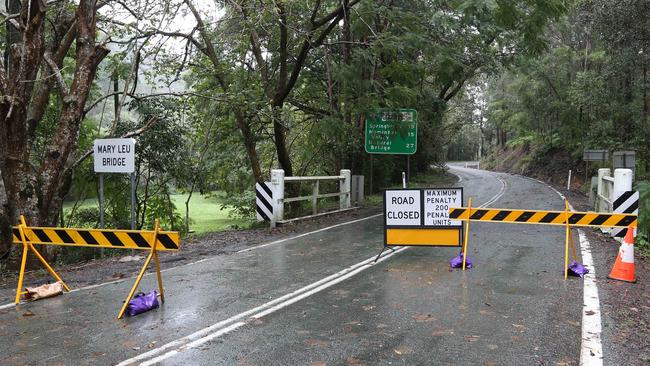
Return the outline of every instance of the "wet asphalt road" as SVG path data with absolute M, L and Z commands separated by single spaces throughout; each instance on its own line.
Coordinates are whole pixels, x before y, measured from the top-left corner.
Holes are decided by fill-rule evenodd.
M 213 258 L 193 264 L 164 271 L 167 301 L 160 309 L 121 322 L 114 319 L 131 280 L 75 292 L 60 297 L 0 311 L 0 365 L 28 364 L 111 365 L 151 352 L 137 362 L 152 360 L 164 365 L 264 365 L 457 364 L 536 365 L 579 364 L 582 282 L 575 279 L 563 280 L 564 231 L 560 227 L 471 223 L 469 254 L 477 266 L 466 272 L 449 270 L 447 261 L 458 252 L 453 248 L 407 248 L 375 265 L 362 264 L 350 269 L 349 278 L 334 276 L 309 288 L 314 293 L 289 303 L 276 302 L 259 310 L 266 312 L 250 319 L 258 311 L 232 320 L 232 317 L 286 295 L 372 257 L 381 249 L 383 237 L 381 216 L 246 252 Z M 562 209 L 563 201 L 548 187 L 523 178 L 456 167 L 452 170 L 462 178 L 458 185 L 465 187 L 465 199 L 472 195 L 475 207 L 491 201 L 490 207 L 541 209 Z M 146 276 L 141 289 L 155 288 L 154 277 Z M 160 347 L 177 340 L 164 350 Z M 196 333 L 190 340 L 181 338 Z

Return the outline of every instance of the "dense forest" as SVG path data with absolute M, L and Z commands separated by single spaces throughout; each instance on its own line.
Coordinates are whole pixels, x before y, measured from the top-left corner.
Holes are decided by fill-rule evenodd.
M 78 208 L 64 214 L 63 203 L 97 197 L 98 183 L 92 164 L 92 143 L 95 138 L 136 137 L 137 227 L 149 227 L 157 216 L 165 227 L 183 230 L 183 211 L 169 200 L 172 192 L 226 192 L 228 202 L 240 216 L 253 214 L 253 184 L 269 179 L 269 169 L 282 168 L 287 175 L 331 175 L 344 168 L 369 177 L 371 158 L 363 149 L 365 115 L 378 108 L 412 108 L 418 111 L 418 151 L 410 159 L 411 171 L 422 172 L 449 159 L 474 159 L 525 145 L 528 159 L 560 150 L 579 163 L 583 148 L 637 149 L 639 180 L 649 172 L 647 70 L 649 37 L 648 1 L 478 0 L 313 0 L 302 1 L 230 0 L 103 0 L 5 0 L 0 43 L 4 58 L 0 65 L 0 189 L 0 256 L 5 260 L 12 256 L 8 228 L 22 214 L 34 225 L 97 225 L 97 208 Z M 105 177 L 107 227 L 129 227 L 129 176 L 114 174 Z M 398 180 L 406 162 L 404 156 L 374 155 L 372 176 L 376 189 Z
M 650 1 L 620 1 L 595 0 L 576 2 L 569 7 L 567 14 L 558 21 L 551 23 L 545 32 L 546 49 L 534 57 L 524 57 L 492 76 L 477 83 L 484 93 L 473 99 L 486 118 L 473 126 L 484 142 L 481 155 L 491 154 L 484 159 L 486 167 L 494 166 L 513 154 L 516 171 L 528 174 L 555 172 L 556 180 L 565 183 L 568 169 L 573 170 L 580 185 L 576 189 L 589 190 L 589 182 L 584 183 L 584 177 L 595 176 L 597 167 L 612 167 L 607 164 L 592 164 L 585 173 L 587 166 L 583 160 L 583 151 L 587 149 L 604 149 L 610 151 L 632 150 L 636 152 L 635 186 L 641 193 L 641 236 L 636 241 L 643 247 L 647 247 L 649 220 L 645 207 L 650 200 L 650 188 L 647 182 L 650 175 L 650 119 L 649 115 L 650 19 Z

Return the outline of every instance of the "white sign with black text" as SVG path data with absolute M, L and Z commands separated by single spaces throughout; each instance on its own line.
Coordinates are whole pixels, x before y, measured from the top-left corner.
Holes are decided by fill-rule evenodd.
M 449 220 L 449 209 L 452 208 L 462 207 L 462 189 L 458 188 L 441 188 L 439 189 L 424 189 L 424 226 L 437 226 L 458 227 L 462 227 L 462 222 L 458 220 Z
M 94 171 L 97 173 L 133 173 L 135 168 L 134 162 L 135 158 L 135 139 L 129 138 L 124 139 L 98 139 L 94 141 L 93 151 L 94 153 Z
M 421 193 L 419 189 L 415 189 L 413 190 L 387 190 L 385 193 L 385 204 L 386 226 L 421 226 Z

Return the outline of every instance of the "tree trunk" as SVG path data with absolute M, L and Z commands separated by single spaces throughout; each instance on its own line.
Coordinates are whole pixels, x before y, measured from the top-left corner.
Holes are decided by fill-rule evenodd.
M 7 82 L 0 85 L 4 97 L 0 103 L 0 151 L 2 155 L 0 166 L 8 203 L 6 213 L 12 223 L 17 223 L 19 213 L 25 216 L 28 224 L 36 226 L 55 226 L 61 209 L 63 198 L 69 189 L 72 175 L 68 161 L 77 145 L 80 124 L 84 114 L 84 107 L 99 64 L 109 51 L 95 45 L 96 29 L 96 0 L 81 0 L 75 13 L 76 29 L 72 34 L 76 36 L 76 64 L 69 91 L 57 67 L 67 52 L 67 48 L 46 57 L 44 24 L 47 4 L 43 1 L 33 0 L 22 4 L 21 21 L 25 25 L 20 42 L 12 45 Z M 46 70 L 55 77 L 62 100 L 62 109 L 56 131 L 50 142 L 45 159 L 36 167 L 30 158 L 32 136 L 42 116 L 49 97 L 43 98 L 43 92 L 49 93 L 49 89 L 41 84 L 37 90 L 36 97 L 31 100 L 39 70 Z M 69 47 L 71 41 L 53 45 L 53 47 Z M 32 108 L 35 103 L 44 110 L 39 111 Z M 45 254 L 51 258 L 52 251 L 48 249 Z M 5 75 L 1 75 L 1 81 L 5 81 Z
M 284 171 L 286 176 L 293 176 L 293 171 L 292 164 L 289 152 L 287 148 L 286 141 L 285 127 L 282 122 L 282 113 L 283 101 L 279 102 L 274 102 L 273 107 L 273 117 L 274 139 L 279 164 Z
M 242 133 L 243 141 L 249 160 L 255 181 L 262 184 L 264 181 L 264 177 L 262 173 L 256 147 L 255 137 L 250 128 L 250 126 L 242 112 L 237 109 L 236 108 L 234 114 L 239 129 Z

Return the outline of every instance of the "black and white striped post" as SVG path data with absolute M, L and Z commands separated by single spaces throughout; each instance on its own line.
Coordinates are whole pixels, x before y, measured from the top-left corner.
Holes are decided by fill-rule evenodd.
M 615 192 L 613 204 L 613 213 L 638 214 L 639 192 L 637 191 L 621 191 L 619 192 Z M 627 230 L 624 228 L 615 228 L 610 231 L 611 235 L 616 238 L 623 238 L 625 235 Z
M 274 199 L 273 188 L 271 182 L 265 182 L 261 183 L 257 183 L 255 187 L 256 199 L 256 212 L 258 221 L 266 221 L 271 223 L 271 227 L 275 227 L 275 223 L 274 206 L 275 208 Z

